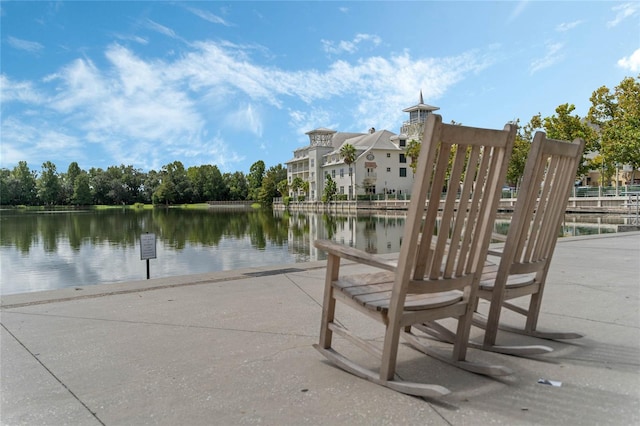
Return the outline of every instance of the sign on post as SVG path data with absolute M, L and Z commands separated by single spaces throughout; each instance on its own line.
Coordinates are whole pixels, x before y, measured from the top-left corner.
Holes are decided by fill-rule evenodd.
M 140 236 L 140 252 L 141 260 L 146 260 L 147 279 L 151 278 L 150 277 L 150 272 L 149 259 L 156 259 L 156 235 L 152 233 L 145 233 Z

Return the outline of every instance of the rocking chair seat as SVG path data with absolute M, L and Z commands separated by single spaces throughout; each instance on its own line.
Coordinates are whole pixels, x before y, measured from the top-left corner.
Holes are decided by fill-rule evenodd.
M 334 288 L 359 304 L 371 310 L 380 312 L 386 314 L 389 308 L 393 284 L 393 273 L 389 272 L 382 272 L 380 273 L 354 275 L 345 277 L 333 283 Z M 407 295 L 404 307 L 404 311 L 416 311 L 428 309 L 433 309 L 454 304 L 462 300 L 464 292 L 456 290 L 429 294 L 413 294 Z
M 535 274 L 518 274 L 509 276 L 506 284 L 506 288 L 510 289 L 529 286 L 533 284 L 535 280 Z M 495 277 L 486 278 L 484 273 L 480 282 L 480 290 L 492 291 L 493 288 L 496 282 Z

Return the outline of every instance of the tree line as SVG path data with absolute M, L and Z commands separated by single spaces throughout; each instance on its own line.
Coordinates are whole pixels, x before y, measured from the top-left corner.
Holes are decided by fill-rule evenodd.
M 221 173 L 216 165 L 204 165 L 185 168 L 181 161 L 175 161 L 162 167 L 160 171 L 153 170 L 145 172 L 130 165 L 110 166 L 105 170 L 101 168 L 81 169 L 77 162 L 72 162 L 66 172 L 58 172 L 55 164 L 49 161 L 43 163 L 40 172 L 31 169 L 26 161 L 21 161 L 11 170 L 4 168 L 0 169 L 0 204 L 7 206 L 40 206 L 65 205 L 76 206 L 99 205 L 129 205 L 137 203 L 164 205 L 199 203 L 210 201 L 255 201 L 269 206 L 274 198 L 282 195 L 278 191 L 278 183 L 286 179 L 286 169 L 280 164 L 266 169 L 264 161 L 260 160 L 252 165 L 247 176 L 243 172 Z

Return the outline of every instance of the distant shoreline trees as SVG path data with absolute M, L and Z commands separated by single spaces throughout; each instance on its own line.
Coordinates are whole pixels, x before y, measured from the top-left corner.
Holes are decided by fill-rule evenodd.
M 72 162 L 66 172 L 60 173 L 51 161 L 43 162 L 40 173 L 30 169 L 26 161 L 21 161 L 11 170 L 4 168 L 0 169 L 0 206 L 48 206 L 131 205 L 136 203 L 160 205 L 171 205 L 191 203 L 202 203 L 210 201 L 257 201 L 264 205 L 270 205 L 273 198 L 284 195 L 279 193 L 279 188 L 286 191 L 286 169 L 280 164 L 265 171 L 264 163 L 260 160 L 250 167 L 253 174 L 246 176 L 243 172 L 221 173 L 216 165 L 204 165 L 185 168 L 181 161 L 175 161 L 162 167 L 160 171 L 152 170 L 145 172 L 130 165 L 110 166 L 105 170 L 101 168 L 81 169 L 77 162 Z

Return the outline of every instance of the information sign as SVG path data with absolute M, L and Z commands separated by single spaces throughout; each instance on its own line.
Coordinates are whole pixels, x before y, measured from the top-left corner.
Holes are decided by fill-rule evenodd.
M 156 235 L 152 233 L 145 233 L 140 236 L 140 250 L 141 260 L 150 259 L 156 259 Z

